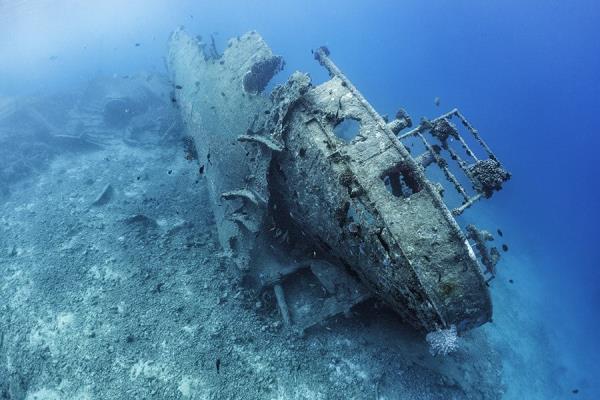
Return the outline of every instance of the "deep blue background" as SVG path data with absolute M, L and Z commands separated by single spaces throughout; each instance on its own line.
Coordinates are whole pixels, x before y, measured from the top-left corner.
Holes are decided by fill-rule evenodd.
M 542 297 L 549 313 L 543 316 L 549 327 L 565 333 L 578 355 L 592 365 L 598 358 L 597 338 L 600 325 L 600 273 L 597 259 L 599 214 L 598 161 L 600 98 L 600 1 L 513 0 L 498 2 L 465 0 L 352 2 L 336 0 L 327 2 L 299 1 L 200 2 L 196 1 L 110 3 L 96 14 L 85 2 L 38 2 L 45 5 L 39 12 L 37 2 L 15 2 L 16 6 L 0 5 L 0 94 L 42 93 L 87 80 L 96 74 L 129 73 L 142 69 L 162 71 L 167 36 L 174 27 L 184 24 L 189 32 L 206 35 L 216 31 L 219 45 L 224 46 L 226 39 L 252 29 L 258 30 L 274 50 L 286 58 L 287 67 L 280 80 L 296 69 L 310 72 L 316 82 L 327 78 L 312 58 L 309 50 L 325 43 L 330 48 L 334 60 L 380 112 L 393 114 L 400 105 L 417 119 L 423 115 L 433 117 L 456 106 L 473 122 L 515 177 L 492 201 L 478 207 L 502 225 L 514 253 L 528 255 L 533 262 L 519 267 L 527 270 L 529 279 L 540 280 L 546 289 Z M 442 103 L 436 108 L 433 100 L 438 95 Z

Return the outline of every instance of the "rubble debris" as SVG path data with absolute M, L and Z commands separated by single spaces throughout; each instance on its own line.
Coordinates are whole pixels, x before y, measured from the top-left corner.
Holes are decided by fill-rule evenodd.
M 121 141 L 135 147 L 172 143 L 179 141 L 182 128 L 178 113 L 164 96 L 171 84 L 161 76 L 141 73 L 125 79 L 118 76 L 98 78 L 91 81 L 81 90 L 77 90 L 64 96 L 33 97 L 25 101 L 10 99 L 1 101 L 0 109 L 0 196 L 8 194 L 11 185 L 40 172 L 47 167 L 52 159 L 66 152 L 88 152 L 101 150 L 112 143 Z
M 154 219 L 147 216 L 143 214 L 137 214 L 132 216 L 131 216 L 124 219 L 123 222 L 128 225 L 132 225 L 141 227 L 145 229 L 155 228 L 159 226 Z
M 102 206 L 110 202 L 114 194 L 114 189 L 112 185 L 111 184 L 107 184 L 102 191 L 98 197 L 92 202 L 91 206 L 95 207 Z
M 260 95 L 270 80 L 284 65 L 281 57 L 275 56 L 260 36 L 253 31 L 231 42 L 216 64 L 202 55 L 203 49 L 181 29 L 171 35 L 167 60 L 172 80 L 185 84 L 193 82 L 206 93 L 223 93 L 203 100 L 183 90 L 175 93 L 188 132 L 203 148 L 198 150 L 200 159 L 206 158 L 212 168 L 205 169 L 211 206 L 217 222 L 220 244 L 258 291 L 274 290 L 285 323 L 303 330 L 350 308 L 370 295 L 383 299 L 411 325 L 430 332 L 453 329 L 458 332 L 473 328 L 491 320 L 491 300 L 484 275 L 467 237 L 454 218 L 482 197 L 488 197 L 489 178 L 480 178 L 482 166 L 469 170 L 469 164 L 455 156 L 449 138 L 466 146 L 469 157 L 476 157 L 449 119 L 458 118 L 493 160 L 497 159 L 468 121 L 456 109 L 431 121 L 426 120 L 410 132 L 399 134 L 413 122 L 402 108 L 391 123 L 383 119 L 333 62 L 326 46 L 314 51 L 314 58 L 329 71 L 330 80 L 314 87 L 307 74 L 296 72 L 283 84 L 276 86 L 269 97 Z M 459 208 L 450 210 L 440 195 L 440 185 L 427 179 L 423 168 L 432 163 L 439 165 L 465 200 Z M 449 169 L 442 150 L 449 153 L 480 191 L 471 196 Z M 335 127 L 348 120 L 356 121 L 356 137 L 346 142 L 335 134 Z M 402 141 L 409 137 L 421 138 L 427 149 L 427 153 L 413 158 Z M 484 268 L 493 271 L 499 252 L 485 249 L 486 239 L 475 235 L 485 250 Z M 441 144 L 431 144 L 425 137 L 426 132 Z M 505 174 L 499 178 L 504 181 L 510 177 Z
M 165 235 L 166 237 L 173 236 L 181 232 L 182 231 L 191 229 L 195 226 L 192 222 L 188 221 L 182 221 L 174 225 L 167 231 Z
M 173 110 L 165 96 L 172 87 L 168 80 L 159 76 L 144 74 L 137 74 L 126 80 L 115 78 L 100 78 L 91 82 L 82 94 L 77 106 L 72 112 L 74 118 L 67 127 L 67 131 L 85 132 L 88 138 L 98 143 L 104 143 L 117 138 L 132 146 L 150 145 L 180 140 L 180 122 L 177 111 Z
M 223 199 L 228 200 L 239 198 L 246 200 L 256 206 L 264 207 L 266 205 L 266 201 L 261 198 L 259 194 L 247 189 L 243 189 L 239 190 L 235 190 L 227 192 L 224 192 L 221 196 Z
M 285 299 L 285 295 L 282 286 L 278 283 L 274 285 L 274 291 L 276 298 L 279 310 L 281 314 L 284 325 L 286 328 L 290 326 L 290 318 L 287 303 Z

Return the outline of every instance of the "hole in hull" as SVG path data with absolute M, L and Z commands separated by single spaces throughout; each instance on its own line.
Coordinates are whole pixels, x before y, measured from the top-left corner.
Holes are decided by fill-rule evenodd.
M 335 135 L 339 138 L 346 142 L 350 142 L 359 134 L 360 130 L 360 123 L 358 120 L 350 118 L 346 118 L 342 120 L 342 121 L 335 125 L 334 130 Z
M 406 198 L 417 192 L 421 191 L 422 187 L 412 170 L 405 165 L 399 163 L 399 165 L 385 172 L 381 177 L 387 190 L 393 195 L 400 198 Z

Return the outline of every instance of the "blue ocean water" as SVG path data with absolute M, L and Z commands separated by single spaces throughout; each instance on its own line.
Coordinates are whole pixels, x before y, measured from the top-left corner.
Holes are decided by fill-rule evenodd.
M 571 1 L 540 0 L 491 2 L 461 0 L 360 2 L 356 1 L 153 1 L 101 2 L 33 0 L 27 1 L 0 1 L 0 94 L 9 95 L 50 92 L 70 87 L 98 75 L 133 73 L 140 70 L 163 71 L 167 37 L 176 26 L 183 25 L 191 32 L 206 35 L 213 33 L 221 49 L 228 38 L 255 29 L 286 62 L 287 67 L 275 80 L 282 81 L 294 70 L 308 71 L 316 82 L 325 81 L 326 74 L 313 60 L 309 50 L 327 44 L 333 58 L 379 112 L 393 115 L 400 105 L 416 118 L 423 116 L 434 117 L 458 106 L 477 128 L 513 175 L 503 191 L 474 208 L 466 218 L 483 220 L 490 230 L 501 228 L 510 248 L 492 285 L 498 318 L 490 330 L 498 329 L 510 344 L 511 334 L 528 362 L 522 366 L 535 370 L 552 364 L 555 389 L 555 398 L 600 398 L 600 311 L 600 270 L 597 255 L 600 214 L 598 167 L 600 95 L 600 3 L 591 0 Z M 522 371 L 506 368 L 507 398 L 548 398 L 527 389 L 536 386 L 524 379 Z M 518 316 L 507 305 L 517 301 Z M 538 329 L 539 336 L 519 329 Z M 512 325 L 495 327 L 514 318 Z

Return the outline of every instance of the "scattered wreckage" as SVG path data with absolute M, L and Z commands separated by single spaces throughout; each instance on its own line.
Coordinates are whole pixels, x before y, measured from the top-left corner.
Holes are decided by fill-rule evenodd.
M 64 152 L 80 152 L 97 150 L 113 142 L 124 143 L 136 147 L 158 145 L 177 142 L 182 129 L 181 120 L 169 99 L 170 85 L 165 77 L 154 74 L 141 73 L 129 76 L 98 77 L 87 84 L 81 89 L 64 95 L 21 98 L 0 98 L 0 195 L 7 193 L 10 185 L 44 168 L 53 157 Z
M 173 92 L 188 134 L 194 139 L 200 170 L 206 178 L 212 209 L 216 218 L 220 243 L 240 268 L 248 285 L 274 294 L 285 325 L 301 331 L 341 312 L 372 296 L 377 296 L 416 328 L 431 332 L 456 327 L 460 333 L 490 321 L 493 312 L 487 281 L 494 276 L 499 251 L 485 247 L 489 235 L 469 225 L 465 235 L 455 218 L 480 199 L 490 197 L 511 177 L 472 125 L 456 109 L 433 120 L 424 120 L 412 130 L 411 118 L 401 109 L 392 122 L 379 115 L 331 59 L 325 46 L 314 51 L 314 57 L 329 73 L 331 79 L 314 87 L 308 75 L 295 71 L 285 83 L 274 88 L 268 97 L 262 93 L 273 76 L 283 68 L 283 58 L 274 54 L 258 33 L 252 32 L 230 40 L 223 54 L 205 50 L 207 44 L 179 29 L 170 38 L 167 62 L 174 88 Z M 456 207 L 449 208 L 442 184 L 427 179 L 426 171 L 435 166 L 462 199 Z M 483 149 L 484 157 L 480 159 L 471 148 L 475 142 Z M 472 191 L 462 184 L 458 171 L 471 183 Z M 473 241 L 481 259 L 481 265 L 469 241 Z M 415 157 L 409 149 L 422 148 Z M 354 133 L 348 131 L 347 125 L 354 125 Z

